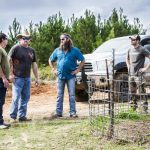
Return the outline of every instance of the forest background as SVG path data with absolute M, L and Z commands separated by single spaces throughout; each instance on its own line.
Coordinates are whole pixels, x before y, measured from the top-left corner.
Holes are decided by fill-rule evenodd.
M 73 42 L 74 46 L 78 47 L 84 55 L 85 54 L 90 53 L 93 51 L 100 45 L 104 42 L 110 39 L 117 37 L 125 36 L 135 34 L 146 34 L 146 29 L 143 28 L 143 24 L 140 22 L 139 18 L 133 18 L 133 21 L 130 21 L 127 16 L 123 14 L 123 10 L 121 7 L 118 11 L 115 7 L 108 18 L 104 20 L 102 20 L 100 14 L 97 15 L 99 16 L 95 16 L 94 13 L 89 10 L 85 11 L 84 15 L 79 18 L 76 18 L 74 14 L 67 21 L 63 19 L 61 13 L 56 14 L 48 17 L 47 22 L 41 22 L 41 20 L 38 24 L 34 24 L 31 20 L 27 29 L 31 35 L 32 36 L 32 40 L 30 44 L 36 51 L 37 55 L 38 64 L 40 68 L 46 68 L 48 65 L 48 60 L 50 55 L 53 51 L 55 48 L 59 46 L 60 40 L 59 38 L 62 33 L 68 33 L 71 35 Z M 11 25 L 9 25 L 9 30 L 8 34 L 9 38 L 9 43 L 6 49 L 7 52 L 9 52 L 10 48 L 15 44 L 18 42 L 16 38 L 16 35 L 20 33 L 24 30 L 21 25 L 17 20 L 15 17 Z M 50 76 L 46 74 L 45 76 Z

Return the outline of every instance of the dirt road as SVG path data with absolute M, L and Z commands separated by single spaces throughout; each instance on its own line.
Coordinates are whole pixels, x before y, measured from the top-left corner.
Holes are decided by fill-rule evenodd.
M 44 83 L 37 87 L 33 85 L 32 84 L 31 91 L 31 97 L 28 106 L 28 116 L 29 116 L 34 119 L 47 117 L 51 115 L 53 113 L 55 113 L 56 102 L 57 92 L 56 88 L 56 84 L 55 82 L 52 82 L 48 83 Z M 77 112 L 80 117 L 88 116 L 89 114 L 89 106 L 87 102 L 78 102 L 76 103 L 77 107 Z M 9 118 L 9 109 L 11 101 L 11 87 L 10 87 L 7 92 L 6 103 L 5 101 L 4 110 L 4 118 Z M 65 89 L 64 102 L 64 116 L 68 116 L 69 114 L 69 106 L 67 89 Z

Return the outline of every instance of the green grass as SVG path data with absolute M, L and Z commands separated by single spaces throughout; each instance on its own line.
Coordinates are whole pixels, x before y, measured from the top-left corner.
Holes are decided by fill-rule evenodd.
M 141 116 L 140 114 L 135 111 L 134 111 L 131 109 L 130 108 L 127 112 L 127 110 L 125 111 L 123 110 L 118 113 L 115 117 L 115 118 L 120 119 L 124 119 L 135 120 L 139 120 Z
M 129 111 L 125 110 L 126 111 L 122 110 L 115 116 L 115 119 L 126 119 L 134 121 L 139 121 L 140 120 L 141 121 L 146 120 L 150 120 L 150 115 L 141 114 L 137 112 L 132 110 L 132 109 L 127 110 Z
M 139 150 L 143 150 L 148 149 L 147 144 L 146 142 L 144 145 L 139 145 L 135 143 L 126 143 L 122 144 L 112 140 L 110 142 L 106 139 L 101 139 L 97 136 L 92 134 L 92 129 L 91 127 L 88 119 L 79 119 L 71 120 L 58 119 L 54 120 L 50 120 L 52 121 L 44 120 L 37 120 L 33 121 L 30 123 L 23 123 L 13 124 L 11 128 L 7 130 L 0 130 L 0 150 L 54 150 L 102 150 L 100 149 L 107 150 Z M 103 120 L 101 117 L 98 121 Z
M 109 121 L 110 119 L 108 117 L 102 116 L 98 116 L 92 119 L 91 120 L 90 122 L 92 127 L 97 129 L 102 130 L 107 127 L 108 127 Z

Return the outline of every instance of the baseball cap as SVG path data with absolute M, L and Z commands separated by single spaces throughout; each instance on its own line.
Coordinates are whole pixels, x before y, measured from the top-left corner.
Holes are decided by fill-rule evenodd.
M 140 41 L 141 39 L 139 35 L 134 35 L 129 37 L 130 39 L 134 39 Z

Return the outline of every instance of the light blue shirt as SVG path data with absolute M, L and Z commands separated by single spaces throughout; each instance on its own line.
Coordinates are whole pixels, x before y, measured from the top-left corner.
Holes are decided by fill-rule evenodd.
M 78 48 L 74 47 L 73 46 L 69 52 L 68 50 L 65 54 L 65 51 L 61 50 L 60 48 L 56 48 L 52 54 L 51 53 L 50 60 L 53 62 L 57 61 L 57 65 L 58 77 L 61 79 L 70 79 L 76 76 L 74 75 L 72 75 L 71 72 L 77 69 L 77 61 L 83 61 L 84 59 L 83 55 L 82 54 Z

